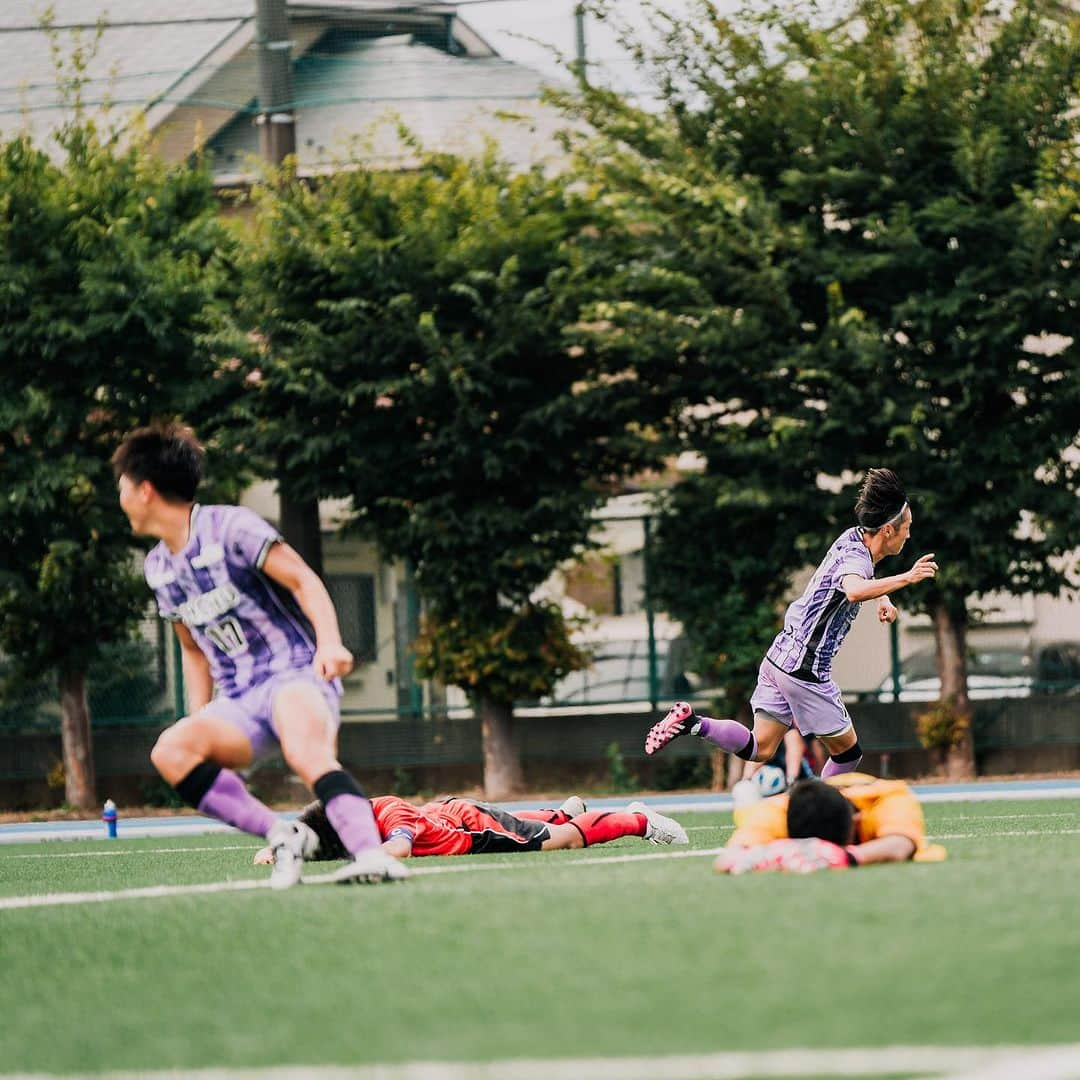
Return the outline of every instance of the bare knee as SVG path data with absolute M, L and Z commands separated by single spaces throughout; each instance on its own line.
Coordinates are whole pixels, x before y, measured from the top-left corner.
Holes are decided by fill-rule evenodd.
M 197 738 L 186 721 L 181 721 L 160 734 L 150 754 L 152 764 L 161 776 L 168 782 L 174 784 L 178 782 L 196 765 L 205 758 L 205 753 L 200 754 Z

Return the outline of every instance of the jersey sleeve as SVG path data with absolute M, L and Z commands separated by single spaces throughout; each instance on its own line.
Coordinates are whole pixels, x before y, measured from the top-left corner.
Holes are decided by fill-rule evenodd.
M 278 530 L 252 511 L 238 506 L 230 515 L 225 534 L 226 557 L 235 564 L 261 569 L 272 546 L 283 539 Z
M 401 800 L 380 804 L 379 800 L 373 803 L 380 834 L 383 841 L 398 838 L 406 838 L 412 845 L 425 829 L 425 819 L 417 808 Z
M 872 559 L 868 551 L 864 549 L 852 548 L 837 565 L 834 576 L 835 587 L 839 589 L 842 585 L 843 579 L 850 575 L 855 575 L 868 580 L 874 578 L 874 567 Z
M 751 847 L 787 838 L 787 798 L 783 796 L 775 796 L 735 810 L 734 817 L 736 828 L 727 845 L 729 847 Z
M 893 835 L 908 837 L 918 849 L 926 845 L 925 823 L 920 804 L 914 794 L 909 790 L 900 789 L 883 794 L 872 807 L 862 812 L 860 824 L 860 839 L 870 840 Z M 864 827 L 867 833 L 864 839 L 862 835 Z

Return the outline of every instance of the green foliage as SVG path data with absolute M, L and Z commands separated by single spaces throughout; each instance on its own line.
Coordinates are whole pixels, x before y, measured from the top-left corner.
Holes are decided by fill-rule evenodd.
M 971 712 L 959 710 L 952 700 L 943 700 L 935 703 L 916 716 L 916 730 L 920 744 L 927 749 L 946 750 L 961 746 L 971 730 Z
M 639 784 L 637 775 L 630 770 L 626 764 L 618 741 L 612 741 L 605 750 L 605 756 L 608 763 L 608 780 L 612 792 L 621 794 L 634 792 L 638 790 Z
M 91 121 L 75 119 L 56 136 L 63 156 L 58 164 L 23 136 L 0 144 L 0 416 L 0 531 L 6 539 L 0 558 L 0 648 L 30 675 L 62 666 L 83 670 L 104 643 L 121 640 L 148 597 L 132 564 L 130 530 L 118 508 L 109 457 L 122 432 L 157 415 L 175 414 L 193 401 L 193 388 L 204 383 L 205 359 L 195 341 L 202 314 L 213 295 L 220 230 L 209 175 L 199 166 L 165 167 L 137 137 L 123 148 L 115 135 L 100 135 Z
M 173 809 L 182 809 L 185 804 L 174 788 L 159 777 L 155 776 L 142 781 L 139 786 L 141 800 L 143 805 L 150 807 Z
M 556 610 L 532 598 L 558 564 L 589 547 L 590 514 L 605 498 L 612 480 L 652 454 L 639 440 L 633 403 L 620 383 L 599 378 L 593 355 L 570 340 L 566 331 L 580 316 L 579 285 L 594 237 L 591 201 L 563 179 L 548 179 L 538 170 L 516 175 L 492 156 L 470 161 L 432 155 L 413 173 L 388 175 L 361 169 L 332 176 L 313 188 L 286 174 L 258 193 L 258 237 L 249 255 L 250 294 L 223 338 L 242 360 L 233 377 L 245 388 L 237 412 L 245 446 L 278 463 L 283 482 L 299 497 L 319 494 L 352 497 L 356 529 L 376 538 L 385 553 L 410 561 L 429 621 L 420 656 L 426 672 L 502 703 L 546 692 L 560 675 L 584 664 Z
M 702 0 L 689 18 L 673 19 L 654 4 L 651 35 L 624 24 L 621 31 L 658 89 L 662 109 L 649 115 L 601 89 L 584 87 L 563 105 L 594 128 L 592 141 L 578 140 L 578 169 L 633 221 L 620 241 L 626 248 L 600 328 L 604 348 L 646 357 L 680 421 L 680 445 L 703 454 L 707 471 L 670 502 L 677 519 L 662 524 L 656 593 L 685 622 L 701 656 L 726 681 L 747 678 L 755 644 L 767 640 L 774 585 L 787 581 L 796 551 L 808 562 L 846 521 L 863 468 L 886 464 L 904 476 L 913 499 L 915 537 L 904 558 L 935 550 L 943 569 L 933 586 L 903 594 L 905 607 L 945 608 L 962 629 L 970 596 L 995 590 L 1056 592 L 1077 581 L 1060 557 L 1074 546 L 1080 519 L 1074 446 L 1080 421 L 1080 388 L 1074 343 L 1080 335 L 1080 189 L 1075 92 L 1080 71 L 1080 21 L 1064 8 L 1051 20 L 1035 0 L 1006 5 L 948 0 L 859 0 L 843 23 L 827 28 L 813 6 L 780 3 L 728 12 Z M 819 473 L 842 479 L 835 498 L 815 490 Z M 1048 334 L 1071 347 L 1033 352 Z M 618 22 L 618 7 L 600 4 L 598 14 Z
M 1077 464 L 1067 454 L 1080 424 L 1080 389 L 1074 347 L 1047 356 L 1023 347 L 1045 333 L 1075 339 L 1080 328 L 1080 205 L 1075 90 L 1080 72 L 1080 19 L 1062 9 L 1060 20 L 1047 19 L 1035 0 L 1005 6 L 933 0 L 913 6 L 896 0 L 863 0 L 844 24 L 827 31 L 794 8 L 723 18 L 711 3 L 701 4 L 701 20 L 671 23 L 652 63 L 663 79 L 668 121 L 691 146 L 690 156 L 708 155 L 717 173 L 750 177 L 776 207 L 786 241 L 779 254 L 799 323 L 818 336 L 789 374 L 795 391 L 820 411 L 814 426 L 825 471 L 834 474 L 886 462 L 908 479 L 915 507 L 918 551 L 937 550 L 943 565 L 936 586 L 910 598 L 962 608 L 966 596 L 995 589 L 1057 592 L 1068 580 L 1055 559 L 1074 545 L 1078 521 Z
M 141 635 L 102 646 L 100 655 L 90 664 L 87 674 L 87 696 L 91 715 L 98 720 L 129 718 L 137 721 L 164 714 L 172 718 L 172 703 L 164 697 L 164 675 L 159 670 L 159 662 L 153 647 Z
M 654 779 L 655 787 L 660 790 L 674 790 L 692 788 L 711 787 L 713 769 L 711 759 L 708 754 L 691 756 L 670 756 L 663 758 L 658 767 Z
M 459 686 L 474 699 L 482 698 L 505 703 L 548 696 L 562 677 L 587 665 L 589 656 L 571 641 L 570 627 L 558 607 L 550 603 L 528 602 L 517 610 L 478 611 L 468 608 L 449 618 L 440 618 L 433 613 L 425 616 L 416 645 L 417 671 L 423 677 L 436 678 L 445 684 Z
M 394 795 L 407 798 L 418 794 L 419 786 L 413 774 L 406 768 L 397 765 L 394 770 L 392 791 Z

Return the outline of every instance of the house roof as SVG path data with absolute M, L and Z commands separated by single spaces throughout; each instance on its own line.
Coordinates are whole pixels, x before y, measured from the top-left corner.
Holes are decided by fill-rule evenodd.
M 540 101 L 542 75 L 501 57 L 446 3 L 388 3 L 383 0 L 289 0 L 298 163 L 302 172 L 331 169 L 350 157 L 390 164 L 408 158 L 389 122 L 372 135 L 372 124 L 391 114 L 432 150 L 476 149 L 485 135 L 496 138 L 509 160 L 525 165 L 556 154 L 554 134 L 562 122 L 558 114 Z M 257 83 L 254 0 L 64 0 L 53 0 L 52 36 L 41 27 L 44 0 L 5 0 L 0 12 L 0 138 L 26 129 L 41 144 L 65 119 L 54 67 L 53 48 L 66 58 L 81 47 L 86 54 L 83 100 L 90 106 L 111 102 L 111 116 L 124 118 L 142 109 L 165 157 L 180 160 L 199 145 L 209 145 L 221 183 L 252 173 L 251 158 L 257 151 L 256 113 Z M 364 149 L 346 145 L 365 135 Z

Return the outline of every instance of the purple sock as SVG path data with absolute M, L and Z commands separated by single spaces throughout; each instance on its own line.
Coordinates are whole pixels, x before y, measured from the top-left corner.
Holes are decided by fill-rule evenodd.
M 221 768 L 212 784 L 198 804 L 200 811 L 253 835 L 265 837 L 278 819 L 275 814 L 248 791 L 240 777 L 233 771 Z
M 707 739 L 726 751 L 749 761 L 756 755 L 757 745 L 753 732 L 737 721 L 729 719 L 718 719 L 706 717 L 698 717 L 699 725 L 695 733 L 699 736 Z
M 821 774 L 821 779 L 825 779 L 831 776 L 856 771 L 862 760 L 862 755 L 850 761 L 842 762 L 838 762 L 830 757 L 823 766 Z
M 347 851 L 354 856 L 363 850 L 375 848 L 382 842 L 370 802 L 365 798 L 351 794 L 338 794 L 326 801 L 324 806 L 327 817 Z

